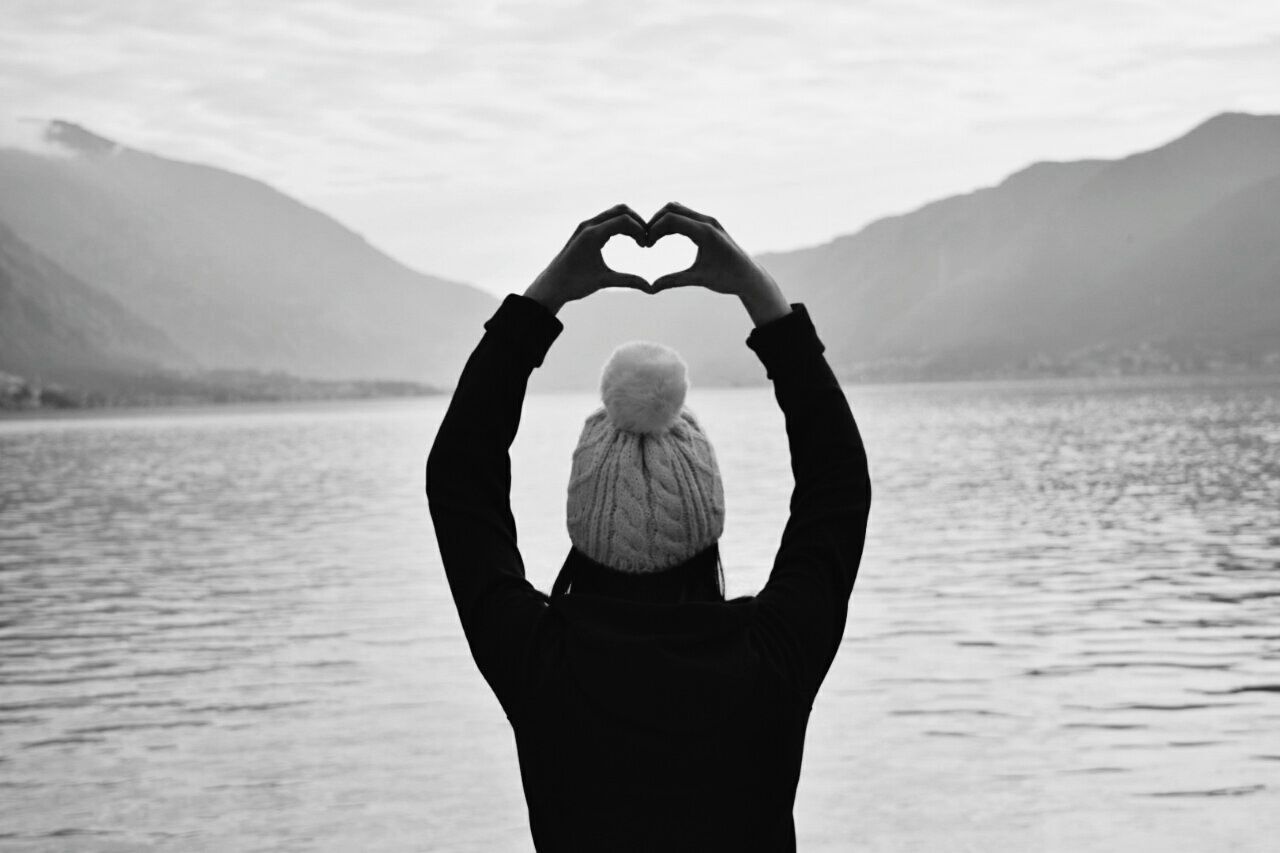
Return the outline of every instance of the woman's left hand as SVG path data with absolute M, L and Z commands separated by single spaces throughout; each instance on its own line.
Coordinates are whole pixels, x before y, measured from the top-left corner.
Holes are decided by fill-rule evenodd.
M 650 292 L 650 284 L 640 276 L 618 272 L 609 268 L 602 257 L 601 251 L 606 242 L 616 234 L 630 235 L 641 247 L 647 244 L 647 232 L 644 220 L 626 204 L 619 204 L 581 223 L 559 253 L 523 294 L 541 303 L 554 314 L 567 302 L 583 298 L 605 287 L 625 287 Z

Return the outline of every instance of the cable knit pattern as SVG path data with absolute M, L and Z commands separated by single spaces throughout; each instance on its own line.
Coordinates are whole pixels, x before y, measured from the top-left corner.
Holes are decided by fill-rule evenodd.
M 573 455 L 566 514 L 569 534 L 574 546 L 596 562 L 626 573 L 651 573 L 673 567 L 716 542 L 722 536 L 725 510 L 722 482 L 713 448 L 694 414 L 682 405 L 667 429 L 642 433 L 618 427 L 603 407 L 588 415 Z
M 678 553 L 684 550 L 686 540 L 692 531 L 688 531 L 679 482 L 674 465 L 666 464 L 675 450 L 674 443 L 668 435 L 644 443 L 648 454 L 646 468 L 650 472 L 649 485 L 652 497 L 654 549 L 657 555 Z

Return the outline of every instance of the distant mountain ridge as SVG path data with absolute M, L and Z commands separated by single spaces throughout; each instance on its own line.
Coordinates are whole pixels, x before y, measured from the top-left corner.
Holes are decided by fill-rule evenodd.
M 23 375 L 41 375 L 72 384 L 91 380 L 94 375 L 110 372 L 127 373 L 152 369 L 158 363 L 189 368 L 194 362 L 165 333 L 139 319 L 116 299 L 85 284 L 30 247 L 0 221 L 0 368 Z
M 835 345 L 835 357 L 847 367 L 893 358 L 920 358 L 945 371 L 948 358 L 959 373 L 996 369 L 1038 356 L 1063 357 L 1085 347 L 1174 339 L 1227 344 L 1266 329 L 1280 332 L 1280 268 L 1265 236 L 1280 219 L 1280 206 L 1267 215 L 1266 204 L 1249 206 L 1251 230 L 1230 229 L 1231 239 L 1204 240 L 1225 218 L 1241 216 L 1249 194 L 1263 193 L 1280 173 L 1280 117 L 1223 114 L 1164 146 L 1117 160 L 1035 165 L 1015 174 L 997 187 L 937 202 L 912 213 L 876 222 L 858 234 L 813 249 L 759 258 L 782 279 L 794 279 L 823 310 L 849 319 L 850 332 Z M 1246 304 L 1254 316 L 1211 327 L 1177 293 L 1214 293 L 1218 319 Z M 1194 243 L 1201 278 L 1188 282 L 1186 269 L 1171 268 L 1167 260 Z M 1258 282 L 1271 282 L 1270 299 L 1257 291 Z
M 0 411 L 114 405 L 167 405 L 181 403 L 296 401 L 435 394 L 438 389 L 411 382 L 381 381 L 308 380 L 280 372 L 199 369 L 195 361 L 161 331 L 139 319 L 114 298 L 85 284 L 21 241 L 9 228 L 0 223 Z
M 808 304 L 836 372 L 846 379 L 926 379 L 1222 369 L 1280 369 L 1280 117 L 1227 113 L 1208 120 L 1166 145 L 1122 158 L 1032 164 L 992 187 L 942 199 L 817 246 L 756 256 L 794 301 Z M 253 180 L 222 170 L 139 152 L 68 122 L 51 122 L 44 135 L 58 155 L 0 148 L 0 243 L 0 371 L 25 373 L 111 365 L 183 370 L 283 371 L 318 379 L 403 379 L 449 388 L 498 302 L 491 294 L 405 268 L 329 217 Z M 593 387 L 608 353 L 622 341 L 644 338 L 666 342 L 685 355 L 694 385 L 764 383 L 764 369 L 744 345 L 750 321 L 733 299 L 689 288 L 657 296 L 611 291 L 564 308 L 565 329 L 531 383 L 535 389 Z
M 1280 117 L 1228 113 L 1212 118 L 1167 145 L 1116 160 L 1038 163 L 1016 172 L 999 185 L 927 204 L 913 212 L 879 219 L 857 232 L 811 248 L 756 256 L 793 300 L 808 304 L 834 367 L 844 378 L 927 379 L 1138 371 L 1179 371 L 1222 367 L 1280 367 L 1280 193 Z M 696 381 L 737 383 L 763 380 L 763 371 L 741 344 L 750 328 L 732 304 L 682 294 L 683 302 L 670 306 L 624 306 L 625 294 L 582 305 L 547 364 L 565 372 L 543 384 L 586 384 L 607 353 L 607 341 L 656 336 L 685 353 Z
M 494 297 L 472 287 L 412 271 L 370 246 L 363 238 L 328 217 L 259 182 L 217 168 L 175 161 L 128 148 L 66 121 L 49 123 L 44 139 L 63 153 L 53 157 L 19 149 L 0 149 L 0 218 L 26 243 L 66 271 L 117 300 L 142 321 L 162 331 L 202 367 L 286 371 L 307 377 L 338 379 L 375 378 L 451 385 L 482 323 L 496 305 Z

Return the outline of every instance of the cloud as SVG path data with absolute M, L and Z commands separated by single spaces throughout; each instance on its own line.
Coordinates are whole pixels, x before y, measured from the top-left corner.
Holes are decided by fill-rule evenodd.
M 73 152 L 65 146 L 50 142 L 45 136 L 47 121 L 41 117 L 5 116 L 0 118 L 0 148 L 10 148 L 50 157 L 66 157 L 73 156 Z
M 1190 0 L 1039 0 L 1035 2 L 904 0 L 762 2 L 758 0 L 580 0 L 530 3 L 471 0 L 275 0 L 271 3 L 120 0 L 91 6 L 59 0 L 0 0 L 0 108 L 13 115 L 63 116 L 138 148 L 244 171 L 330 210 L 418 266 L 497 287 L 509 286 L 545 260 L 539 247 L 592 209 L 623 198 L 657 206 L 669 196 L 715 204 L 721 221 L 735 221 L 760 248 L 812 243 L 855 229 L 872 216 L 993 179 L 1036 159 L 1087 155 L 1154 143 L 1222 108 L 1280 109 L 1280 95 L 1253 81 L 1280 79 L 1280 12 L 1271 0 L 1243 0 L 1225 6 Z M 488 230 L 497 209 L 511 238 L 499 252 L 471 235 Z

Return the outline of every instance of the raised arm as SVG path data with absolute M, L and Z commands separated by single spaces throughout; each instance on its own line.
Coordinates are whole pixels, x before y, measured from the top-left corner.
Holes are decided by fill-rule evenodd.
M 540 595 L 526 580 L 509 499 L 511 478 L 509 448 L 517 431 L 529 376 L 562 328 L 558 320 L 533 301 L 511 293 L 485 324 L 485 333 L 465 365 L 430 452 L 426 470 L 426 490 L 442 562 L 468 644 L 477 665 L 505 708 L 518 681 L 517 651 L 544 605 Z
M 870 480 L 864 447 L 849 404 L 824 356 L 824 348 L 803 305 L 796 304 L 789 315 L 757 327 L 747 340 L 764 364 L 785 418 L 794 482 L 789 515 L 768 582 L 757 597 L 762 631 L 776 642 L 776 654 L 785 671 L 794 675 L 796 689 L 811 702 L 838 651 L 846 623 L 848 604 L 863 552 L 870 502 Z
M 768 582 L 757 597 L 759 637 L 763 647 L 803 699 L 811 702 L 839 647 L 847 618 L 848 602 L 862 555 L 870 503 L 870 484 L 866 454 L 848 402 L 823 354 L 824 350 L 804 305 L 788 305 L 775 281 L 730 239 L 716 220 L 672 202 L 655 216 L 648 229 L 652 241 L 668 233 L 684 233 L 700 248 L 692 268 L 657 280 L 655 289 L 694 285 L 739 297 L 756 325 L 746 342 L 763 362 L 785 418 L 794 480 L 789 516 Z
M 477 665 L 508 713 L 520 687 L 521 659 L 528 635 L 545 604 L 545 597 L 528 583 L 517 543 L 516 528 L 510 505 L 511 468 L 509 450 L 517 431 L 529 378 L 563 327 L 554 315 L 565 302 L 584 296 L 601 286 L 637 285 L 599 263 L 603 273 L 594 266 L 590 245 L 604 243 L 613 233 L 644 233 L 640 217 L 615 208 L 581 224 L 559 255 L 521 297 L 510 293 L 485 325 L 485 333 L 465 365 L 427 459 L 426 491 L 443 565 L 468 643 Z

